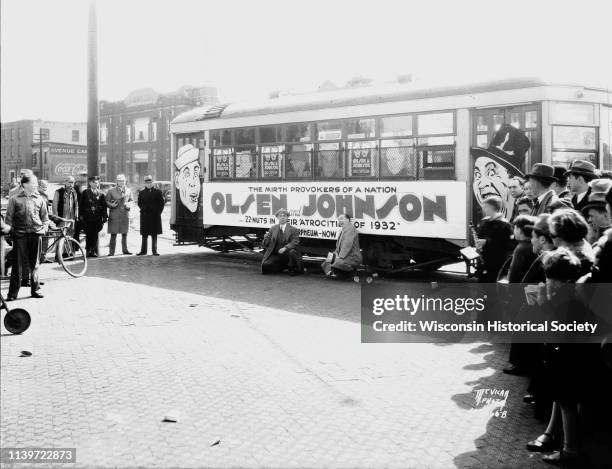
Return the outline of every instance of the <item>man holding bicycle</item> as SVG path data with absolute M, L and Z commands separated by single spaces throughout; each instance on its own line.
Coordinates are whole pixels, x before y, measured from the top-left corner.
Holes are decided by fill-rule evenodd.
M 6 224 L 10 226 L 14 244 L 14 248 L 17 252 L 16 264 L 11 270 L 11 276 L 7 301 L 16 300 L 21 284 L 21 272 L 27 266 L 30 271 L 31 296 L 35 298 L 43 298 L 40 288 L 38 277 L 39 262 L 41 247 L 41 239 L 47 230 L 49 222 L 46 200 L 38 193 L 38 181 L 36 176 L 25 174 L 21 180 L 22 189 L 9 199 L 6 215 Z

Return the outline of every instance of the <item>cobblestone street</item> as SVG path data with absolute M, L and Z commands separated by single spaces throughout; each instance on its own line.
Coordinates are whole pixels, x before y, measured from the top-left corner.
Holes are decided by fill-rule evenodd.
M 21 336 L 2 335 L 2 422 L 1 442 L 3 447 L 45 446 L 77 447 L 77 467 L 94 467 L 304 467 L 542 467 L 538 455 L 531 456 L 523 446 L 543 429 L 521 399 L 526 384 L 524 379 L 500 374 L 508 354 L 505 345 L 360 344 L 358 284 L 324 281 L 317 272 L 304 277 L 260 276 L 255 260 L 218 254 L 195 247 L 174 247 L 162 240 L 162 256 L 98 258 L 90 261 L 87 277 L 72 280 L 54 264 L 43 265 L 44 300 L 24 299 L 10 304 L 28 309 L 33 319 L 31 328 Z M 490 388 L 509 390 L 506 418 L 492 416 L 489 409 L 476 406 L 476 390 Z M 31 357 L 19 357 L 22 350 L 33 352 Z M 162 422 L 166 416 L 178 419 L 176 423 Z

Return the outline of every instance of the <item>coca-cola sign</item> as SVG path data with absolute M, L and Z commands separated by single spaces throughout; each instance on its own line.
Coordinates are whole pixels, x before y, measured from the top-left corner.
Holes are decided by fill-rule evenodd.
M 65 177 L 70 175 L 75 176 L 80 173 L 87 171 L 87 164 L 68 162 L 61 162 L 56 165 L 54 169 L 54 175 L 59 176 Z

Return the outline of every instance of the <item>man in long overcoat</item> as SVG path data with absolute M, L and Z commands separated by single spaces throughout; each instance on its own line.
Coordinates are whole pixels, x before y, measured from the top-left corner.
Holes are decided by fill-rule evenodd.
M 109 256 L 113 256 L 115 252 L 117 234 L 122 234 L 122 252 L 126 255 L 132 255 L 127 246 L 127 234 L 129 230 L 129 213 L 133 199 L 132 193 L 130 189 L 126 187 L 126 180 L 125 175 L 119 174 L 116 179 L 118 185 L 108 191 L 106 197 L 106 201 L 109 211 L 108 232 L 111 236 L 109 247 Z
M 322 264 L 322 268 L 327 276 L 352 274 L 361 265 L 362 257 L 359 242 L 358 234 L 355 227 L 351 221 L 351 214 L 341 214 L 338 218 L 339 224 L 342 228 L 337 241 L 333 259 L 327 260 Z
M 80 209 L 80 220 L 86 234 L 86 251 L 88 257 L 99 257 L 99 241 L 98 237 L 101 230 L 108 217 L 106 200 L 105 196 L 99 188 L 99 176 L 92 176 L 88 178 L 89 188 L 82 192 L 79 205 Z
M 158 257 L 157 246 L 157 235 L 162 233 L 161 214 L 164 208 L 165 203 L 163 195 L 161 191 L 153 186 L 152 176 L 149 175 L 144 177 L 145 188 L 140 191 L 138 197 L 138 205 L 140 209 L 140 231 L 142 240 L 140 252 L 136 255 L 147 255 L 147 246 L 148 236 L 151 236 L 152 242 L 152 254 Z
M 301 254 L 299 246 L 299 230 L 288 223 L 289 211 L 282 209 L 275 213 L 279 223 L 271 227 L 269 231 L 265 234 L 262 247 L 266 248 L 261 266 L 262 274 L 277 272 L 282 272 L 285 268 L 289 268 L 289 273 L 291 276 L 303 273 Z

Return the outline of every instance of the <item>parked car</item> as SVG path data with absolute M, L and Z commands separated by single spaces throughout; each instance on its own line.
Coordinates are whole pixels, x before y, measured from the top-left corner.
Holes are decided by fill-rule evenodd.
M 161 190 L 164 197 L 165 202 L 167 203 L 171 201 L 172 199 L 172 186 L 171 181 L 154 181 L 153 186 Z

